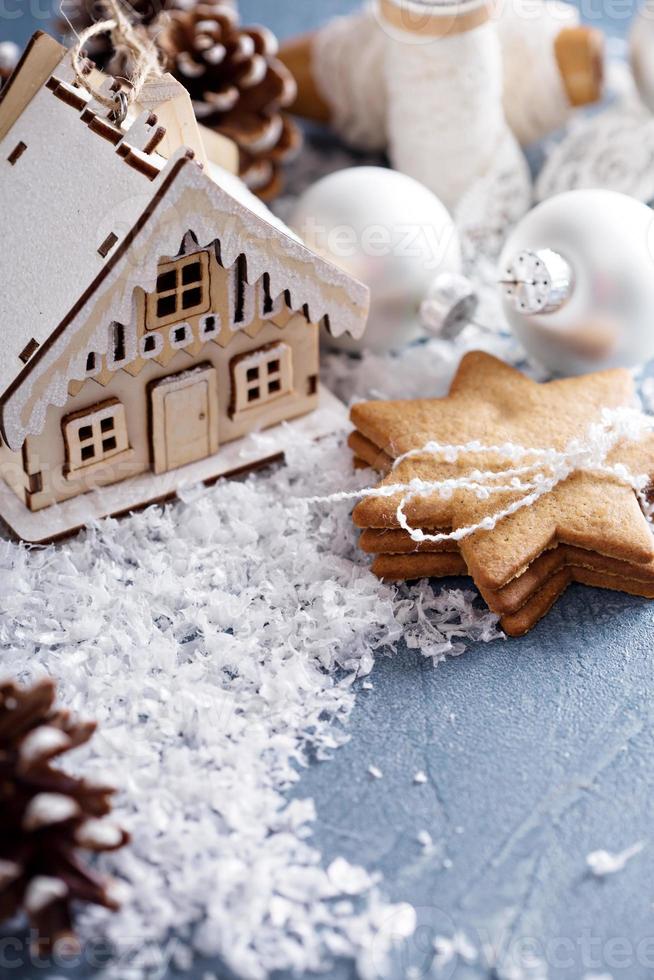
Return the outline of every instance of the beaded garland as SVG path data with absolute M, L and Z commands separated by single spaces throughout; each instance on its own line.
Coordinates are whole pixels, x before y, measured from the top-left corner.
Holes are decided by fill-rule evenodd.
M 500 470 L 472 470 L 463 476 L 431 481 L 415 478 L 406 483 L 396 483 L 354 491 L 345 491 L 325 497 L 311 497 L 305 503 L 322 503 L 359 500 L 371 497 L 387 498 L 402 495 L 396 511 L 399 526 L 417 543 L 432 542 L 460 541 L 480 531 L 491 531 L 502 520 L 522 509 L 531 506 L 575 473 L 590 472 L 610 477 L 633 488 L 646 515 L 650 520 L 650 506 L 645 494 L 651 481 L 649 476 L 632 474 L 622 463 L 610 464 L 606 462 L 609 453 L 622 441 L 638 441 L 648 432 L 654 431 L 654 418 L 631 408 L 619 408 L 602 410 L 601 421 L 593 423 L 588 427 L 585 438 L 571 440 L 563 451 L 550 448 L 532 448 L 509 442 L 498 445 L 484 445 L 476 440 L 461 444 L 446 444 L 430 441 L 420 448 L 410 450 L 395 459 L 392 472 L 406 459 L 424 456 L 436 456 L 451 464 L 470 454 L 491 454 L 513 464 L 532 459 L 520 465 L 510 465 Z M 495 493 L 514 493 L 519 496 L 512 503 L 475 523 L 446 532 L 431 534 L 412 526 L 406 516 L 406 507 L 414 498 L 436 495 L 448 500 L 456 491 L 472 492 L 481 500 L 489 499 Z

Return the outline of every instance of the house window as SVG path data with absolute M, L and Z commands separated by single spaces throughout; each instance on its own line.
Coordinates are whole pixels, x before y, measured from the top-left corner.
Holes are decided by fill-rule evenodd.
M 125 360 L 126 353 L 125 350 L 125 328 L 123 324 L 114 322 L 110 326 L 111 334 L 111 346 L 112 360 L 115 366 Z
M 208 252 L 199 252 L 159 266 L 155 292 L 147 295 L 147 311 L 148 327 L 152 329 L 178 321 L 207 310 L 209 305 Z
M 232 397 L 233 412 L 237 413 L 261 405 L 288 394 L 292 391 L 293 379 L 292 350 L 286 343 L 273 343 L 234 358 L 231 363 L 233 392 Z
M 164 345 L 164 341 L 160 334 L 156 333 L 147 333 L 140 339 L 140 352 L 142 357 L 146 359 L 156 357 L 162 352 Z
M 218 336 L 220 329 L 220 317 L 215 314 L 211 314 L 202 318 L 200 326 L 200 336 L 206 339 L 212 338 Z
M 248 327 L 253 321 L 255 314 L 255 297 L 256 291 L 255 287 L 248 284 L 247 277 L 247 261 L 245 255 L 241 254 L 237 259 L 230 272 L 229 287 L 230 327 L 235 331 Z
M 67 455 L 67 468 L 71 473 L 110 459 L 129 449 L 128 438 L 124 406 L 115 398 L 70 415 L 63 420 L 63 426 Z
M 268 319 L 281 312 L 284 306 L 285 298 L 284 293 L 274 298 L 272 292 L 270 274 L 266 272 L 262 276 L 259 289 L 259 299 L 260 309 L 259 314 L 262 319 Z
M 173 326 L 170 331 L 169 339 L 170 343 L 173 348 L 183 348 L 189 345 L 193 340 L 193 333 L 189 325 L 185 323 Z

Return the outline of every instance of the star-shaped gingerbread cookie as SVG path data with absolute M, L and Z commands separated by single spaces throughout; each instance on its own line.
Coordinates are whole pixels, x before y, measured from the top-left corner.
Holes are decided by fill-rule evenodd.
M 351 416 L 360 440 L 377 449 L 380 460 L 394 460 L 410 450 L 422 449 L 429 441 L 457 445 L 476 440 L 486 447 L 511 442 L 525 447 L 564 449 L 572 439 L 584 439 L 590 424 L 601 420 L 602 409 L 634 405 L 633 381 L 628 371 L 617 369 L 540 385 L 490 355 L 474 351 L 464 357 L 446 398 L 428 400 L 360 403 L 353 407 Z M 460 552 L 473 579 L 484 589 L 499 590 L 525 571 L 542 552 L 564 543 L 632 563 L 648 563 L 654 559 L 654 537 L 633 488 L 611 476 L 586 471 L 574 473 L 547 495 L 499 522 L 492 530 L 480 530 L 459 542 Z M 464 528 L 496 513 L 517 498 L 515 492 L 495 494 L 483 501 L 470 491 L 456 490 L 449 500 L 437 494 L 413 498 L 404 509 L 411 525 L 426 530 Z M 461 476 L 476 468 L 498 470 L 507 466 L 504 458 L 483 454 L 465 454 L 452 463 L 431 455 L 418 455 L 402 461 L 380 484 L 407 483 L 416 477 L 431 481 Z M 402 495 L 390 497 L 368 497 L 354 509 L 354 523 L 361 528 L 397 528 L 397 508 Z M 609 454 L 608 463 L 623 462 L 633 474 L 654 474 L 654 436 L 636 442 L 625 440 Z

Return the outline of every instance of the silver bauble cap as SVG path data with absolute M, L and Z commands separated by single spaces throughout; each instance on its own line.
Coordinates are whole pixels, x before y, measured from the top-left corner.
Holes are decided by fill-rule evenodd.
M 473 285 L 465 276 L 455 273 L 444 272 L 437 276 L 420 308 L 420 318 L 423 326 L 427 331 L 444 339 L 454 339 L 472 319 L 479 302 Z
M 574 286 L 574 279 L 571 266 L 563 256 L 550 249 L 531 250 L 527 249 L 520 252 L 503 270 L 501 284 L 505 298 L 520 314 L 529 315 L 552 313 L 561 308 L 571 296 Z

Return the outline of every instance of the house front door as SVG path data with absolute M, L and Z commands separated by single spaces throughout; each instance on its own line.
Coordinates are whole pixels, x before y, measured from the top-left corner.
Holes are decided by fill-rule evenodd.
M 159 380 L 151 386 L 152 449 L 154 473 L 161 473 L 176 469 L 218 452 L 218 398 L 216 370 L 209 364 L 201 364 L 194 368 Z

